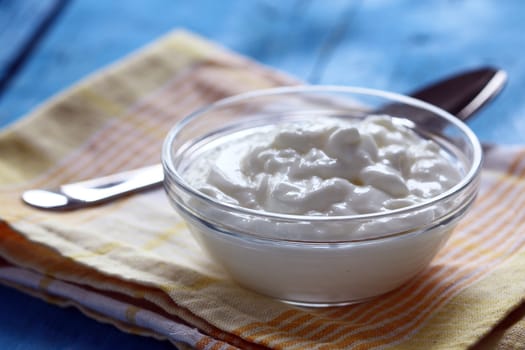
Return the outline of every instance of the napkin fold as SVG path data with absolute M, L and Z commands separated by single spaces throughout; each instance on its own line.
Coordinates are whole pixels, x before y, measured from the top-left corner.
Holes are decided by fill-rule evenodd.
M 24 189 L 54 186 L 159 162 L 161 144 L 170 127 L 194 109 L 223 97 L 250 90 L 299 83 L 295 79 L 228 51 L 185 31 L 176 31 L 116 64 L 99 72 L 54 98 L 0 134 L 0 282 L 59 305 L 76 307 L 89 316 L 129 332 L 169 340 L 181 348 L 214 349 L 372 349 L 379 348 L 406 349 L 525 348 L 525 342 L 525 226 L 525 147 L 492 147 L 486 156 L 480 195 L 473 209 L 461 223 L 448 243 L 426 270 L 400 289 L 365 303 L 343 307 L 309 309 L 290 306 L 239 287 L 197 246 L 183 222 L 170 206 L 162 189 L 149 191 L 94 208 L 58 213 L 40 211 L 21 204 L 20 195 Z

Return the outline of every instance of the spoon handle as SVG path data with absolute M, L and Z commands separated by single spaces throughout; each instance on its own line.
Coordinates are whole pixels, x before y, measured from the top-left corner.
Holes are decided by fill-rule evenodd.
M 35 189 L 26 191 L 22 194 L 22 198 L 25 203 L 40 209 L 57 210 L 68 210 L 77 209 L 105 202 L 130 194 L 150 189 L 159 185 L 163 182 L 163 172 L 161 164 L 157 164 L 151 166 L 145 167 L 79 182 L 62 185 L 55 189 Z
M 80 182 L 62 185 L 54 189 L 36 189 L 25 191 L 22 195 L 22 200 L 27 204 L 36 208 L 51 210 L 66 210 L 77 209 L 103 203 L 133 193 L 153 188 L 163 183 L 163 173 L 161 164 L 146 167 Z M 439 81 L 413 92 L 409 95 L 418 99 L 428 102 L 445 110 L 463 120 L 467 119 L 498 94 L 505 84 L 507 76 L 504 71 L 490 67 L 484 67 L 478 69 L 457 74 Z

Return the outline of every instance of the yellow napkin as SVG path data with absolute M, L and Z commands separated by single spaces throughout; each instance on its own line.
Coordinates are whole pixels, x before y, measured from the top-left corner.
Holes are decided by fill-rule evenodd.
M 0 281 L 60 305 L 73 305 L 94 318 L 111 323 L 126 331 L 168 339 L 176 344 L 200 349 L 259 348 L 292 349 L 365 349 L 378 348 L 411 349 L 463 349 L 477 344 L 478 349 L 502 347 L 525 347 L 523 308 L 519 308 L 525 295 L 525 209 L 525 149 L 493 147 L 487 156 L 479 200 L 430 267 L 407 285 L 389 294 L 366 303 L 346 307 L 319 309 L 302 309 L 278 302 L 239 287 L 200 250 L 160 189 L 133 196 L 99 207 L 77 211 L 56 213 L 39 211 L 23 205 L 20 200 L 20 192 L 29 188 L 49 187 L 159 162 L 161 143 L 168 130 L 176 121 L 198 107 L 223 97 L 252 89 L 298 83 L 294 79 L 264 67 L 185 32 L 173 33 L 117 64 L 93 76 L 50 101 L 0 135 Z

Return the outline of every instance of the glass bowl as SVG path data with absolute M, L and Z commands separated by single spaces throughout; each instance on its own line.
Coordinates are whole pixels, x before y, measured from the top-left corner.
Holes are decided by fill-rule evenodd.
M 480 144 L 473 132 L 461 121 L 439 108 L 403 95 L 362 88 L 327 86 L 304 86 L 263 90 L 227 98 L 197 110 L 172 128 L 164 142 L 162 159 L 165 176 L 165 189 L 172 205 L 186 222 L 194 237 L 216 262 L 222 266 L 237 283 L 256 292 L 291 303 L 312 306 L 339 305 L 358 302 L 380 295 L 399 287 L 427 267 L 472 204 L 478 191 L 482 153 Z M 191 185 L 186 170 L 199 157 L 210 142 L 233 132 L 286 121 L 319 120 L 326 117 L 346 119 L 366 117 L 371 114 L 387 114 L 424 138 L 432 140 L 441 146 L 446 155 L 462 172 L 462 180 L 448 190 L 420 204 L 384 212 L 347 216 L 293 215 L 247 209 L 211 198 Z M 355 228 L 368 225 L 370 234 L 364 237 L 354 235 Z M 312 239 L 311 230 L 329 232 L 321 239 Z M 330 235 L 331 230 L 344 231 L 344 235 Z

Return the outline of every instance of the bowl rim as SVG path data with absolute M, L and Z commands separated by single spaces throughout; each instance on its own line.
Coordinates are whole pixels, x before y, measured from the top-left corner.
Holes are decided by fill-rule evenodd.
M 167 134 L 162 147 L 161 159 L 166 178 L 172 179 L 176 185 L 188 194 L 206 202 L 213 206 L 219 207 L 228 211 L 262 218 L 286 221 L 334 222 L 341 221 L 380 219 L 399 215 L 408 214 L 417 210 L 425 209 L 449 198 L 469 187 L 475 180 L 479 174 L 482 166 L 483 153 L 481 143 L 475 134 L 463 121 L 444 110 L 431 104 L 406 95 L 383 90 L 353 86 L 323 85 L 302 85 L 261 89 L 230 96 L 206 105 L 195 110 L 174 125 Z M 300 92 L 317 93 L 343 93 L 384 98 L 393 102 L 399 102 L 429 111 L 445 119 L 458 128 L 468 139 L 473 149 L 472 166 L 458 183 L 442 193 L 423 202 L 405 207 L 382 212 L 374 212 L 365 214 L 349 215 L 312 215 L 288 214 L 252 209 L 232 204 L 221 202 L 199 191 L 188 183 L 175 168 L 171 147 L 180 131 L 189 123 L 203 114 L 211 110 L 258 97 L 302 93 Z

